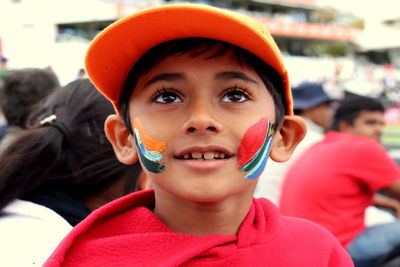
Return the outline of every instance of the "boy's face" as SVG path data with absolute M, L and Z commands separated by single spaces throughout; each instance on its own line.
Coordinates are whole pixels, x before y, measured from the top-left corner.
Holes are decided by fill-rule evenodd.
M 265 85 L 255 71 L 246 66 L 241 66 L 229 52 L 207 60 L 207 53 L 196 57 L 185 54 L 168 57 L 157 64 L 148 72 L 139 79 L 130 100 L 130 117 L 133 126 L 135 118 L 140 120 L 148 135 L 155 140 L 161 140 L 168 145 L 162 153 L 162 161 L 165 167 L 163 171 L 156 173 L 145 170 L 147 175 L 152 179 L 152 184 L 155 189 L 170 193 L 189 200 L 210 202 L 221 200 L 229 196 L 238 195 L 252 196 L 257 179 L 251 180 L 244 178 L 246 173 L 238 169 L 238 147 L 247 129 L 264 118 L 275 123 L 275 108 L 273 100 Z M 204 158 L 199 160 L 195 157 Z

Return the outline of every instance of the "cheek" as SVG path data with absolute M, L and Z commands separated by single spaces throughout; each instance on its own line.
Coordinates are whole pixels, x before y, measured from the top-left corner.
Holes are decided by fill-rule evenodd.
M 242 139 L 238 149 L 238 161 L 239 169 L 247 173 L 244 177 L 251 179 L 257 178 L 261 173 L 265 166 L 268 158 L 271 146 L 273 130 L 273 123 L 264 118 L 258 122 L 250 127 L 245 133 Z
M 140 119 L 135 117 L 133 121 L 133 128 L 135 140 L 140 160 L 143 166 L 149 171 L 154 173 L 158 173 L 162 172 L 165 168 L 164 164 L 162 162 L 163 157 L 162 152 L 166 149 L 167 145 L 165 142 L 153 139 L 147 133 Z

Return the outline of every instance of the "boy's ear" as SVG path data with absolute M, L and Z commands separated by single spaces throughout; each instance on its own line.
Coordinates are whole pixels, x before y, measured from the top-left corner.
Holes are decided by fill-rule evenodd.
M 304 137 L 306 133 L 306 126 L 304 120 L 299 116 L 285 116 L 282 124 L 275 134 L 273 141 L 271 150 L 270 155 L 271 159 L 277 162 L 283 162 L 288 160 L 296 147 L 299 143 Z
M 133 136 L 129 132 L 120 116 L 115 114 L 111 114 L 113 115 L 109 115 L 105 122 L 105 132 L 108 139 L 112 145 L 115 153 L 119 161 L 125 164 L 129 165 L 134 163 L 138 160 L 138 156 L 135 142 Z

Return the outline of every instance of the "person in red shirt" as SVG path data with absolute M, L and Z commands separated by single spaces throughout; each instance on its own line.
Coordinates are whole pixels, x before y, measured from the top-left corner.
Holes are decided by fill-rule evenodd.
M 324 139 L 314 145 L 299 158 L 289 171 L 284 181 L 280 203 L 280 210 L 283 215 L 294 216 L 311 220 L 325 227 L 335 235 L 343 246 L 347 248 L 357 266 L 370 266 L 378 258 L 400 242 L 400 221 L 370 227 L 366 229 L 364 223 L 365 209 L 372 204 L 394 209 L 398 215 L 400 205 L 396 199 L 400 199 L 400 171 L 394 160 L 390 158 L 386 150 L 379 143 L 383 130 L 383 123 L 384 106 L 376 99 L 355 96 L 344 100 L 335 115 L 334 120 L 333 131 L 329 131 Z M 389 198 L 376 194 L 380 189 L 395 198 Z
M 126 164 L 132 164 L 139 159 L 153 189 L 119 199 L 96 211 L 74 229 L 60 245 L 44 266 L 285 266 L 353 266 L 352 260 L 331 233 L 316 224 L 299 219 L 280 216 L 276 207 L 266 199 L 254 199 L 253 195 L 258 178 L 269 156 L 277 161 L 286 161 L 305 133 L 305 126 L 301 118 L 293 115 L 292 100 L 288 76 L 279 51 L 269 32 L 262 23 L 241 14 L 205 5 L 191 4 L 176 4 L 147 9 L 117 21 L 98 35 L 89 48 L 86 58 L 87 73 L 98 89 L 113 103 L 117 113 L 109 116 L 105 124 L 106 133 L 119 160 Z

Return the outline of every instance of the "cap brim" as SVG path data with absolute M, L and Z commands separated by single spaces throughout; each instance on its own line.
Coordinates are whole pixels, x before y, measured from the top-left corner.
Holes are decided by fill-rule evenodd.
M 283 63 L 280 52 L 269 32 L 260 22 L 243 15 L 226 10 L 198 4 L 178 4 L 157 7 L 141 11 L 117 21 L 109 26 L 94 39 L 89 48 L 86 55 L 86 67 L 88 75 L 97 88 L 111 101 L 116 108 L 120 92 L 129 71 L 141 56 L 151 48 L 161 43 L 172 40 L 197 37 L 214 39 L 230 43 L 249 51 L 260 58 L 271 66 L 281 75 L 286 97 L 287 114 L 292 115 L 292 100 L 290 86 L 286 69 Z
M 294 100 L 294 109 L 298 109 L 302 110 L 303 109 L 307 109 L 315 107 L 323 103 L 333 101 L 335 100 L 331 98 L 327 95 L 321 95 L 321 96 L 311 99 L 302 99 Z

